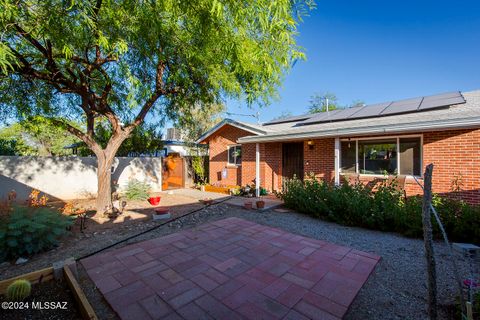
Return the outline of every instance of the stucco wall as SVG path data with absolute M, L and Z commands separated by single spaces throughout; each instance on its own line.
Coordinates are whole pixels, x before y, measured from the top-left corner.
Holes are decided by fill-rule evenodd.
M 46 194 L 52 199 L 68 200 L 95 197 L 97 191 L 96 158 L 92 157 L 34 157 L 0 156 L 0 199 L 5 197 L 13 188 L 17 193 L 18 199 L 27 199 L 32 187 Z M 121 157 L 116 159 L 114 164 L 115 170 L 112 175 L 112 180 L 118 181 L 120 191 L 124 190 L 129 179 L 135 179 L 146 182 L 150 185 L 153 192 L 161 191 L 162 158 L 139 158 Z

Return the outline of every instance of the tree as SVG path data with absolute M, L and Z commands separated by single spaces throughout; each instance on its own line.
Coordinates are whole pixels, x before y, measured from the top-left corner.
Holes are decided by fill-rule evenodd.
M 226 111 L 225 105 L 221 103 L 213 104 L 207 107 L 204 107 L 197 103 L 178 118 L 175 124 L 175 128 L 179 129 L 185 141 L 193 143 L 204 133 L 211 128 L 221 120 L 222 113 Z
M 331 111 L 336 109 L 340 107 L 338 103 L 338 99 L 336 95 L 330 92 L 326 92 L 322 94 L 317 93 L 312 96 L 311 97 L 309 109 L 309 113 L 314 113 L 323 112 L 327 111 L 327 102 L 328 104 L 328 110 Z
M 314 113 L 323 112 L 327 111 L 327 101 L 328 103 L 328 110 L 331 111 L 337 109 L 349 108 L 356 107 L 364 106 L 365 104 L 363 101 L 358 99 L 353 101 L 350 105 L 341 105 L 338 100 L 336 94 L 330 92 L 326 92 L 322 94 L 317 93 L 311 96 L 309 108 L 309 113 Z
M 249 103 L 266 104 L 275 94 L 286 72 L 296 60 L 305 57 L 295 42 L 296 28 L 302 17 L 314 5 L 312 0 L 294 1 L 246 0 L 242 1 L 190 0 L 143 1 L 123 0 L 116 1 L 88 0 L 82 1 L 44 0 L 0 0 L 0 70 L 3 74 L 0 81 L 0 105 L 3 115 L 14 114 L 21 119 L 25 115 L 41 115 L 81 139 L 97 157 L 98 192 L 96 204 L 97 212 L 103 213 L 111 209 L 111 166 L 117 151 L 123 142 L 150 112 L 151 119 L 176 118 L 198 102 L 205 108 L 219 102 L 226 97 L 243 98 Z M 95 123 L 106 119 L 110 123 L 112 134 L 106 146 L 99 145 L 95 135 Z M 68 119 L 85 119 L 84 128 L 76 128 L 68 123 Z
M 6 140 L 14 141 L 15 149 L 14 154 L 26 156 L 30 155 L 45 156 L 60 156 L 70 154 L 70 151 L 63 147 L 80 141 L 79 139 L 71 135 L 61 128 L 55 126 L 40 116 L 30 117 L 25 120 L 12 124 L 0 131 L 0 137 Z M 73 126 L 78 126 L 78 124 L 70 123 Z
M 355 99 L 357 100 L 353 100 L 349 107 L 351 108 L 356 107 L 360 107 L 365 106 L 365 102 L 364 101 L 360 99 Z
M 122 144 L 119 148 L 116 154 L 118 156 L 130 156 L 133 154 L 150 154 L 163 149 L 162 135 L 157 126 L 152 124 L 143 123 L 135 128 L 129 136 Z M 108 122 L 97 123 L 95 130 L 95 136 L 97 137 L 97 141 L 102 147 L 106 146 L 111 138 L 112 132 L 111 128 Z M 90 155 L 93 153 L 85 144 L 79 148 L 79 155 Z

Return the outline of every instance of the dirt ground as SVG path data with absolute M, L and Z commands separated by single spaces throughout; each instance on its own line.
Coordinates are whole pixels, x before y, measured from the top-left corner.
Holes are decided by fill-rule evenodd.
M 150 205 L 149 201 L 127 200 L 127 205 L 122 213 L 117 217 L 113 219 L 104 218 L 98 219 L 94 217 L 94 211 L 90 210 L 94 207 L 94 199 L 90 200 L 76 200 L 72 202 L 76 208 L 82 208 L 88 211 L 84 230 L 80 231 L 80 220 L 77 219 L 71 229 L 59 242 L 59 246 L 49 251 L 37 254 L 27 258 L 29 259 L 27 263 L 19 265 L 15 265 L 13 261 L 0 264 L 0 280 L 6 279 L 12 277 L 50 266 L 57 261 L 62 261 L 70 257 L 77 258 L 132 235 L 164 222 L 163 220 L 152 221 L 155 206 Z M 204 207 L 205 205 L 197 198 L 174 193 L 163 192 L 156 194 L 162 197 L 159 206 L 165 206 L 169 208 L 172 218 Z M 48 203 L 49 206 L 59 208 L 63 207 L 64 202 Z

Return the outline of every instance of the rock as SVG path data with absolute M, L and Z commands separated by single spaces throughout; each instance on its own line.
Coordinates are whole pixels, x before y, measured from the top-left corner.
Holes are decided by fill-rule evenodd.
M 0 268 L 5 267 L 9 267 L 10 265 L 10 263 L 8 262 L 2 262 L 4 263 L 0 263 Z
M 17 259 L 15 263 L 16 265 L 23 264 L 29 261 L 28 260 L 28 259 L 21 257 Z

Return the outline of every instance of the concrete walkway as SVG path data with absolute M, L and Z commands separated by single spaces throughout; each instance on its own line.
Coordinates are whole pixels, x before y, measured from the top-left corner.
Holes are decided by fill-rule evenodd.
M 378 262 L 380 257 L 323 241 L 304 237 L 273 228 L 237 218 L 230 218 L 201 225 L 197 228 L 142 242 L 90 257 L 81 261 L 91 278 L 121 319 L 327 319 L 341 319 L 358 292 Z
M 252 202 L 252 208 L 257 210 L 256 205 L 256 201 L 261 200 L 265 201 L 265 208 L 258 210 L 261 211 L 270 210 L 277 207 L 281 206 L 284 202 L 272 195 L 270 195 L 258 198 L 255 197 L 251 198 L 236 196 L 230 196 L 218 193 L 201 191 L 196 189 L 186 188 L 167 191 L 164 192 L 170 192 L 174 194 L 178 194 L 184 196 L 190 197 L 197 200 L 212 199 L 217 201 L 226 199 L 230 197 L 230 199 L 226 201 L 226 203 L 235 206 L 244 207 L 245 202 Z

